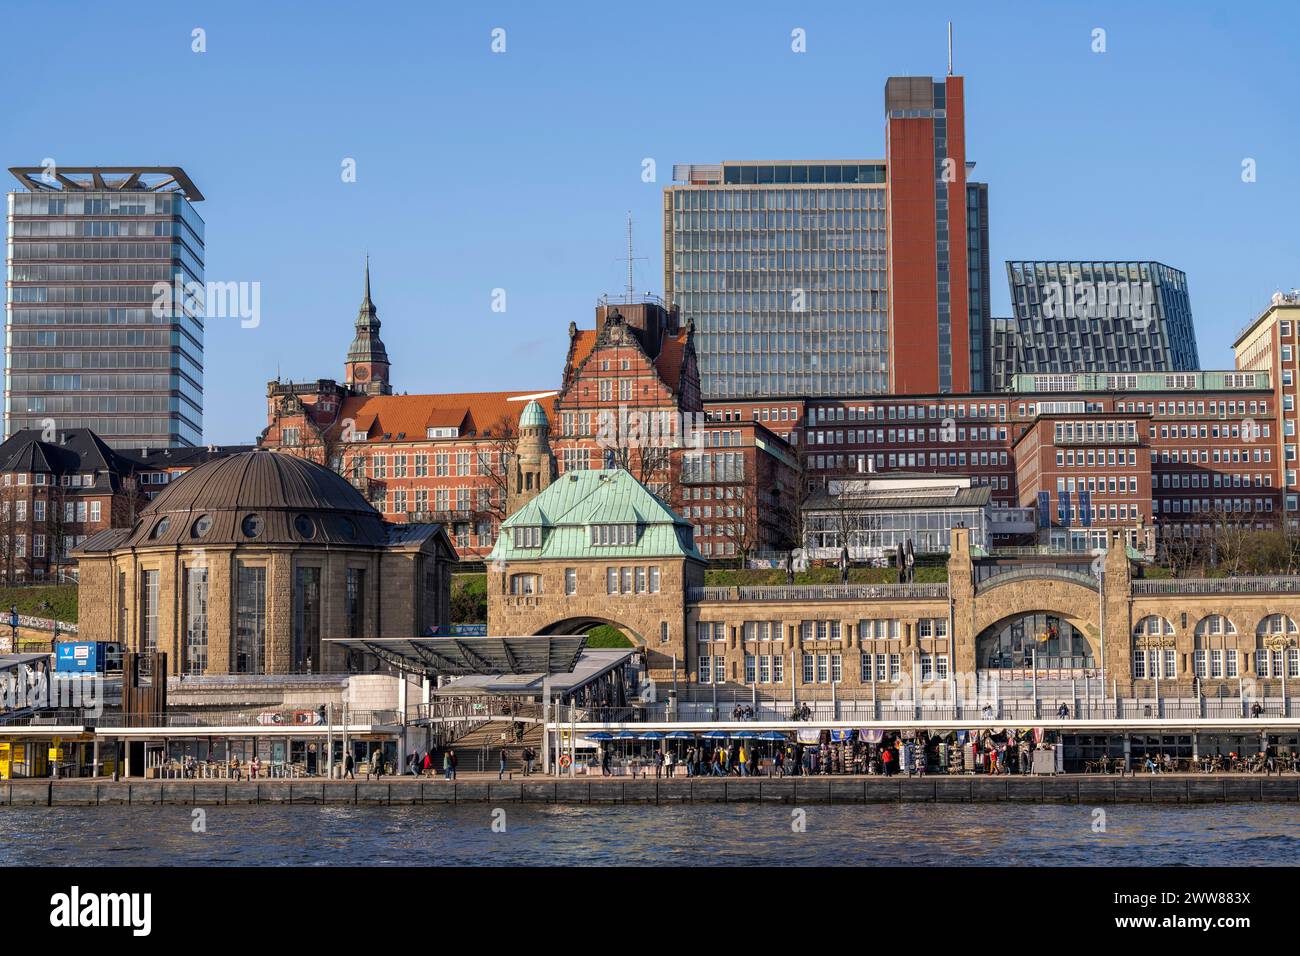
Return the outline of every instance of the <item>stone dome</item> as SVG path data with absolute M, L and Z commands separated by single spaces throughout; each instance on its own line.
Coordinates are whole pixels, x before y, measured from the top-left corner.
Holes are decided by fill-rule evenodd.
M 539 427 L 548 428 L 549 424 L 546 414 L 539 403 L 535 400 L 530 400 L 525 407 L 519 419 L 519 428 Z
M 123 546 L 144 547 L 163 546 L 200 548 L 208 545 L 323 544 L 375 546 L 386 543 L 387 534 L 382 517 L 348 481 L 331 469 L 297 456 L 256 449 L 209 461 L 176 479 L 142 511 Z

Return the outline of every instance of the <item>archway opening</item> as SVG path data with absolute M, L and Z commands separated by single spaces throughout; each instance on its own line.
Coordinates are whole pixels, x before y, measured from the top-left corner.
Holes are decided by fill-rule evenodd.
M 1091 670 L 1096 667 L 1095 654 L 1090 638 L 1064 615 L 1048 611 L 1035 611 L 1018 614 L 1001 620 L 979 633 L 976 642 L 976 660 L 978 669 L 1006 671 L 1024 670 L 1033 667 L 1055 670 Z
M 583 634 L 588 636 L 588 648 L 634 648 L 642 643 L 634 631 L 619 622 L 595 617 L 576 617 L 555 622 L 540 629 L 538 633 L 542 635 Z

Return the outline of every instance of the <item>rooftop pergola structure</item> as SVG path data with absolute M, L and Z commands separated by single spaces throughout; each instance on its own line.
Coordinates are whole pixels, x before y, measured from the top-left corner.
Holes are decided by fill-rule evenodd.
M 182 168 L 167 166 L 27 166 L 8 169 L 22 185 L 34 192 L 70 192 L 80 190 L 90 191 L 155 192 L 173 191 L 181 193 L 186 199 L 196 202 L 205 198 Z

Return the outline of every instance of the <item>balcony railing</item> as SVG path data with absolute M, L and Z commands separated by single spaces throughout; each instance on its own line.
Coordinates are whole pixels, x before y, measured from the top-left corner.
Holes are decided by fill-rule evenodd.
M 696 587 L 687 589 L 687 600 L 691 602 L 730 601 L 855 601 L 878 600 L 947 600 L 949 586 L 945 583 L 920 583 L 916 584 L 866 584 L 712 587 Z
M 1132 595 L 1209 594 L 1300 594 L 1300 576 L 1253 576 L 1225 578 L 1197 578 L 1150 580 L 1136 580 L 1132 582 Z

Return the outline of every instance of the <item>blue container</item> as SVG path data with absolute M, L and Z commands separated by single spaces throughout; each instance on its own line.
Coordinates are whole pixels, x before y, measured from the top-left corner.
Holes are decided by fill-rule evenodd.
M 65 673 L 103 673 L 106 665 L 106 648 L 104 642 L 69 642 L 56 644 L 56 672 Z

